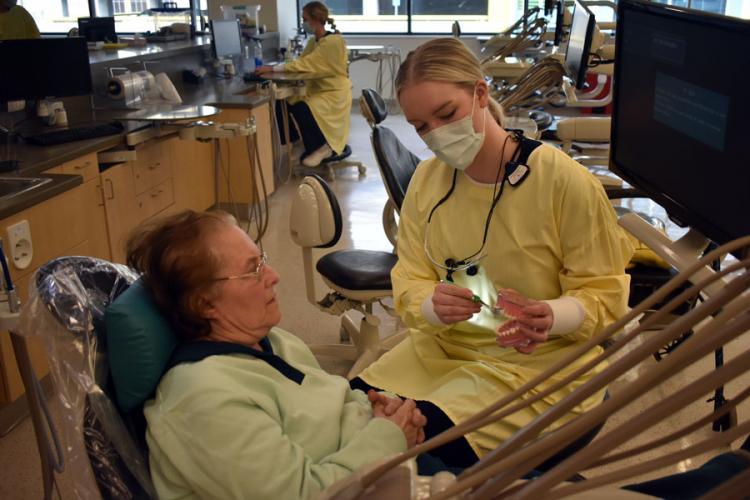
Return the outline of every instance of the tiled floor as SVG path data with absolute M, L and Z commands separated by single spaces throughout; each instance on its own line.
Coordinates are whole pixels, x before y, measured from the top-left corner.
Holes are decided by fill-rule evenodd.
M 289 183 L 279 186 L 270 200 L 270 229 L 264 240 L 264 247 L 281 278 L 278 291 L 283 313 L 282 327 L 293 332 L 309 343 L 338 343 L 339 318 L 322 313 L 307 302 L 302 270 L 301 251 L 291 240 L 288 229 L 291 198 L 299 180 L 294 178 Z M 363 249 L 392 250 L 382 229 L 381 211 L 387 197 L 370 147 L 368 126 L 359 114 L 353 113 L 350 142 L 355 157 L 368 165 L 367 176 L 360 178 L 355 169 L 339 172 L 332 186 L 340 202 L 344 215 L 344 229 L 341 240 L 333 249 L 354 247 Z M 30 422 L 26 420 L 8 435 L 0 439 L 0 498 L 41 498 L 40 471 L 33 432 Z M 708 411 L 711 406 L 700 400 L 632 441 L 641 443 L 662 435 Z M 424 157 L 430 155 L 422 142 L 401 115 L 390 116 L 385 124 L 395 130 L 400 139 L 417 155 Z M 674 390 L 674 385 L 653 389 L 620 415 L 609 420 L 604 430 L 627 420 L 649 405 L 662 399 Z M 654 477 L 679 470 L 686 470 L 702 463 L 703 458 L 682 461 L 677 466 L 651 472 L 647 477 Z M 680 375 L 681 383 L 712 369 L 713 359 L 705 359 L 695 365 L 688 374 Z M 609 388 L 614 393 L 642 370 L 656 361 L 650 360 L 636 370 L 631 371 Z M 398 322 L 379 311 L 379 316 L 385 321 L 381 331 L 386 334 L 399 330 Z M 726 348 L 726 358 L 747 347 L 747 335 Z M 61 487 L 63 498 L 70 498 L 70 475 L 76 471 L 68 471 L 62 476 Z M 705 429 L 670 447 L 686 446 L 711 432 Z M 747 386 L 748 376 L 730 385 L 727 389 L 728 396 L 736 394 L 737 388 Z M 317 296 L 321 298 L 325 289 L 322 280 L 317 279 Z M 341 371 L 345 366 L 330 362 L 324 362 L 333 371 Z M 746 403 L 740 407 L 740 418 L 750 410 Z M 659 212 L 658 208 L 646 206 L 646 210 Z M 331 250 L 318 250 L 316 256 Z

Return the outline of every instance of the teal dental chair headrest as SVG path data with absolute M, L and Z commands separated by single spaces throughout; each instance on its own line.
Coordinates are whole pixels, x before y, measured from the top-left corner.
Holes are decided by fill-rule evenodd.
M 112 378 L 118 404 L 123 411 L 128 412 L 141 406 L 145 400 L 152 396 L 161 378 L 178 340 L 167 320 L 156 308 L 150 293 L 139 279 L 120 295 L 105 311 L 105 320 L 107 335 L 107 347 Z

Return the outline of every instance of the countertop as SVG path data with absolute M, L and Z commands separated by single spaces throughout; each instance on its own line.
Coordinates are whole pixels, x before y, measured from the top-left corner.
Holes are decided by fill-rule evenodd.
M 124 131 L 120 134 L 51 146 L 39 146 L 18 142 L 11 147 L 12 155 L 20 161 L 18 173 L 3 173 L 0 177 L 17 176 L 40 176 L 46 170 L 87 154 L 125 145 L 125 134 L 151 125 L 147 122 L 134 120 L 133 110 L 119 108 L 101 109 L 116 103 L 97 98 L 96 120 L 107 121 L 126 118 Z M 221 108 L 254 108 L 270 101 L 268 96 L 251 94 L 255 86 L 242 81 L 241 74 L 230 80 L 207 75 L 200 85 L 175 82 L 185 105 L 200 104 L 211 105 Z M 187 51 L 204 50 L 203 45 L 208 43 L 202 36 L 197 39 L 115 51 L 91 54 L 92 64 L 110 63 L 116 60 L 124 62 L 131 58 L 141 60 L 147 55 L 159 58 Z M 4 218 L 60 193 L 81 183 L 81 177 L 73 175 L 55 175 L 53 182 L 10 199 L 0 199 L 0 218 Z
M 51 174 L 35 175 L 35 177 L 51 178 L 52 181 L 27 192 L 12 198 L 0 198 L 0 219 L 4 219 L 27 208 L 35 205 L 75 187 L 82 183 L 82 177 L 75 175 Z M 13 177 L 6 174 L 2 177 Z

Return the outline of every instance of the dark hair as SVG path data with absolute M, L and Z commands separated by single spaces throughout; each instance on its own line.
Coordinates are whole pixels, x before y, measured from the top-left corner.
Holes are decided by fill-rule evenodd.
M 198 212 L 189 210 L 158 219 L 136 228 L 127 241 L 127 264 L 142 273 L 143 283 L 152 294 L 154 302 L 182 340 L 193 340 L 210 334 L 210 322 L 201 315 L 204 305 L 203 297 L 208 294 L 215 283 L 214 279 L 220 271 L 220 260 L 214 249 L 212 235 L 222 227 L 236 225 L 235 219 L 227 213 L 218 211 Z

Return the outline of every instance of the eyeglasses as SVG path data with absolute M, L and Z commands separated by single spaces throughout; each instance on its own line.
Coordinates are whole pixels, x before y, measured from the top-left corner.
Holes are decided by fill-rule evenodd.
M 268 262 L 267 253 L 262 251 L 259 262 L 255 270 L 247 273 L 218 278 L 214 278 L 214 281 L 222 281 L 238 279 L 255 278 L 256 282 L 260 282 L 263 275 L 263 271 Z

